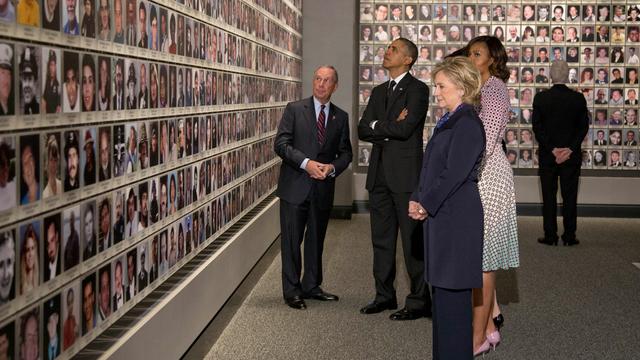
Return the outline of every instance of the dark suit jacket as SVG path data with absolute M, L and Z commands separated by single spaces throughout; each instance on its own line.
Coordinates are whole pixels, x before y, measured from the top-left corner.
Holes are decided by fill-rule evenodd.
M 423 134 L 424 124 L 428 107 L 429 89 L 425 84 L 408 73 L 397 85 L 395 90 L 388 101 L 387 109 L 385 111 L 385 100 L 389 82 L 378 85 L 374 89 L 358 127 L 359 139 L 365 141 L 373 143 L 368 170 L 366 185 L 367 190 L 371 191 L 374 187 L 380 160 L 384 163 L 384 175 L 389 188 L 395 192 L 413 192 L 416 188 L 422 162 Z M 404 108 L 408 108 L 408 115 L 404 120 L 399 122 L 395 121 Z M 371 129 L 370 124 L 376 120 L 375 129 Z
M 593 42 L 594 40 L 594 34 L 592 33 L 590 34 L 583 34 L 582 37 L 582 41 L 585 42 Z
M 350 140 L 348 114 L 331 102 L 325 133 L 325 141 L 321 147 L 317 140 L 317 120 L 313 97 L 287 104 L 281 120 L 279 124 L 274 146 L 276 154 L 282 158 L 282 162 L 277 190 L 277 194 L 281 199 L 293 204 L 299 204 L 306 200 L 308 195 L 312 188 L 312 184 L 316 184 L 318 206 L 323 209 L 331 208 L 334 196 L 335 178 L 343 172 L 352 160 L 352 150 Z M 312 179 L 305 170 L 299 168 L 305 158 L 328 164 L 332 164 L 335 169 L 335 176 L 329 176 L 324 180 L 320 181 Z
M 555 148 L 569 147 L 573 152 L 567 162 L 567 164 L 581 165 L 581 144 L 588 130 L 588 110 L 584 96 L 562 84 L 555 84 L 550 89 L 535 95 L 533 103 L 532 123 L 534 132 L 539 145 L 539 162 L 541 167 L 555 167 L 555 158 L 551 151 Z
M 462 289 L 482 287 L 483 215 L 483 210 L 477 184 L 479 167 L 483 157 L 485 146 L 485 132 L 481 121 L 471 105 L 462 105 L 442 127 L 436 130 L 427 145 L 418 187 L 412 195 L 411 199 L 420 203 L 427 211 L 428 217 L 423 224 L 425 241 L 425 279 L 430 285 L 451 289 Z

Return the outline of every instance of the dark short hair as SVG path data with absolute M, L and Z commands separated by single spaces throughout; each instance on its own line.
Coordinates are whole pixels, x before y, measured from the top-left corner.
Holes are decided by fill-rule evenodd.
M 406 38 L 401 37 L 396 40 L 402 42 L 404 46 L 405 44 L 406 50 L 406 55 L 412 58 L 412 62 L 409 66 L 410 69 L 413 66 L 417 59 L 418 55 L 418 51 L 417 46 L 413 42 Z

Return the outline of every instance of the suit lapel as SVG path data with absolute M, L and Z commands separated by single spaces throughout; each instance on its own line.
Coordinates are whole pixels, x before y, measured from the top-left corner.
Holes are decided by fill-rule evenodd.
M 309 129 L 308 133 L 315 153 L 317 153 L 319 149 L 317 130 L 317 122 L 313 97 L 309 97 L 309 101 L 306 102 L 305 107 L 305 116 L 307 119 L 306 123 Z
M 331 103 L 329 109 L 328 119 L 327 122 L 325 136 L 325 140 L 323 146 L 323 147 L 328 143 L 329 143 L 334 134 L 335 133 L 337 124 L 336 123 L 335 111 L 335 107 L 336 106 Z
M 389 120 L 389 113 L 397 99 L 403 95 L 406 90 L 407 86 L 410 81 L 412 77 L 410 73 L 407 73 L 397 85 L 395 90 L 392 94 L 390 99 L 388 99 L 387 107 L 385 111 L 385 119 Z

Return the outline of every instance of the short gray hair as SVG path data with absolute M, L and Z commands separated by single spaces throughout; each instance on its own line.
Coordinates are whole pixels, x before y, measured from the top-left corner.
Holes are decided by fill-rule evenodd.
M 555 60 L 552 64 L 550 71 L 550 76 L 553 83 L 568 83 L 568 77 L 569 69 L 568 65 L 565 61 L 561 60 Z
M 327 68 L 333 70 L 334 74 L 334 79 L 335 83 L 338 83 L 338 73 L 336 68 L 332 65 L 328 65 L 324 64 L 326 65 L 321 65 L 316 68 L 314 72 L 315 75 L 319 69 L 323 68 Z

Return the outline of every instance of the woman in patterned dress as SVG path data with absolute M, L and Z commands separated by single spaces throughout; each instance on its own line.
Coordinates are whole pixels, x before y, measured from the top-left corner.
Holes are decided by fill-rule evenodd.
M 486 352 L 500 342 L 500 335 L 493 320 L 493 314 L 500 314 L 495 294 L 496 270 L 519 267 L 519 260 L 514 182 L 512 170 L 501 145 L 504 132 L 509 119 L 509 100 L 505 83 L 509 77 L 509 72 L 506 66 L 507 56 L 504 47 L 497 38 L 489 36 L 481 36 L 473 39 L 467 46 L 467 54 L 481 73 L 483 85 L 481 92 L 481 106 L 479 114 L 485 128 L 486 136 L 485 157 L 480 169 L 479 188 L 484 211 L 483 285 L 483 289 L 474 289 L 473 325 L 474 329 L 474 353 Z

